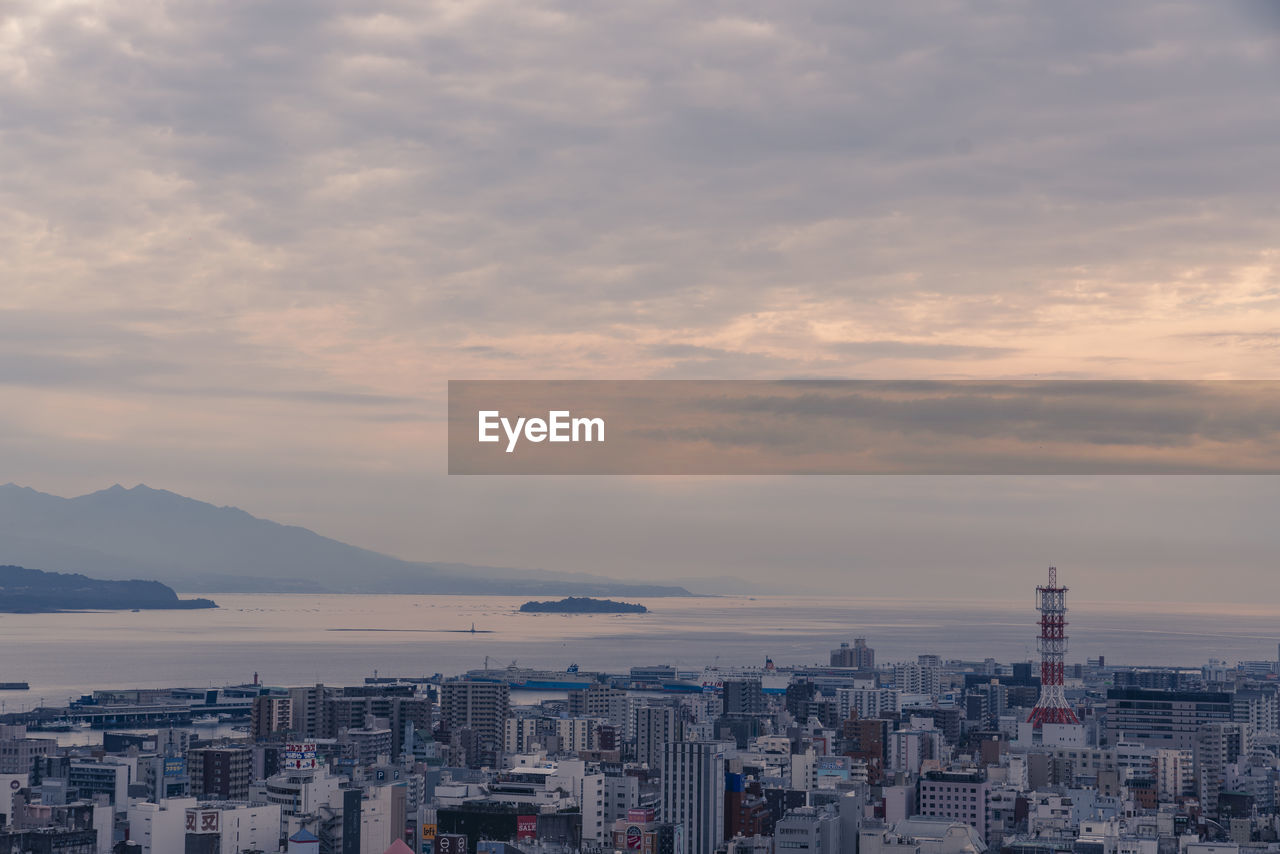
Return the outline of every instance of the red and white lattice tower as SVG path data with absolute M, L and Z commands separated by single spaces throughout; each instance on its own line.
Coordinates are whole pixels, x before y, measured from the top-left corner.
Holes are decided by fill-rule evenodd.
M 1075 724 L 1080 723 L 1066 700 L 1064 688 L 1064 659 L 1067 648 L 1065 595 L 1067 588 L 1058 586 L 1056 568 L 1050 566 L 1048 585 L 1037 587 L 1040 627 L 1039 650 L 1041 657 L 1041 690 L 1039 698 L 1028 720 L 1037 728 L 1046 723 L 1063 724 Z

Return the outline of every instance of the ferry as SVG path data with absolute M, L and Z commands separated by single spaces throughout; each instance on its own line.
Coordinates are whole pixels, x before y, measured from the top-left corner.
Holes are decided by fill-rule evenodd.
M 713 665 L 704 668 L 698 676 L 693 678 L 680 678 L 662 683 L 660 690 L 681 693 L 713 692 L 722 690 L 724 681 L 735 679 L 757 679 L 761 682 L 762 692 L 766 694 L 784 694 L 791 680 L 792 673 L 788 671 L 779 671 L 771 659 L 766 658 L 764 666 L 742 666 L 738 667 Z
M 583 690 L 600 681 L 600 674 L 580 671 L 577 664 L 571 664 L 566 671 L 552 671 L 518 667 L 514 663 L 503 669 L 493 669 L 487 668 L 468 671 L 465 676 L 466 680 L 506 683 L 514 690 L 566 691 Z

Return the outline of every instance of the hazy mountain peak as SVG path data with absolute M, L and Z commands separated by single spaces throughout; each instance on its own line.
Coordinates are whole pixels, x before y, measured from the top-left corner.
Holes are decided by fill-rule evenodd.
M 77 498 L 86 498 L 94 496 L 131 496 L 135 497 L 150 496 L 170 496 L 174 498 L 182 498 L 184 497 L 167 490 L 155 489 L 140 483 L 130 487 L 125 487 L 118 482 L 108 487 Z M 184 498 L 183 500 L 193 500 Z
M 590 575 L 406 561 L 330 539 L 305 528 L 264 520 L 235 507 L 219 506 L 142 484 L 127 488 L 117 485 L 67 500 L 22 486 L 6 490 L 0 522 L 0 562 L 109 578 L 155 578 L 184 591 L 296 591 L 450 593 L 688 595 L 684 588 L 636 584 Z

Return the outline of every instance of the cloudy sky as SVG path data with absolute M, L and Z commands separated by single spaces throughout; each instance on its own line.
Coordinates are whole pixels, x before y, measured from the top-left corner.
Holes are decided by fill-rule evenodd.
M 450 478 L 445 475 L 445 382 L 451 378 L 1280 378 L 1280 14 L 1273 2 L 1032 3 L 652 2 L 591 4 L 530 1 L 180 3 L 8 0 L 0 19 L 0 478 L 65 495 L 141 481 L 410 558 L 590 571 L 629 577 L 725 576 L 879 592 L 995 593 L 1058 563 L 1087 597 L 1135 594 L 1163 571 L 1162 598 L 1251 600 L 1260 590 L 1279 595 L 1276 478 Z

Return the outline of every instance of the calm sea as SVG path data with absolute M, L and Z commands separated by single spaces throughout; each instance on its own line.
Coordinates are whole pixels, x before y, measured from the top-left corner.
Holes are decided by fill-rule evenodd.
M 251 681 L 255 671 L 266 684 L 352 683 L 374 674 L 408 676 L 460 673 L 466 669 L 510 664 L 561 670 L 576 662 L 584 670 L 622 671 L 633 665 L 668 663 L 691 669 L 708 664 L 757 664 L 769 655 L 779 664 L 825 663 L 832 646 L 865 635 L 882 663 L 934 652 L 946 658 L 1021 660 L 1034 659 L 1035 615 L 1032 602 L 975 602 L 772 596 L 640 600 L 652 610 L 646 615 L 535 615 L 516 612 L 524 597 L 352 595 L 221 595 L 218 610 L 199 611 L 102 612 L 32 615 L 0 614 L 0 681 L 28 681 L 30 692 L 0 692 L 5 711 L 21 710 L 42 701 L 52 706 L 100 687 L 213 686 Z M 1280 638 L 1280 608 L 1220 605 L 1183 606 L 1072 602 L 1069 662 L 1105 655 L 1109 663 L 1201 665 L 1211 657 L 1227 661 L 1275 659 Z

